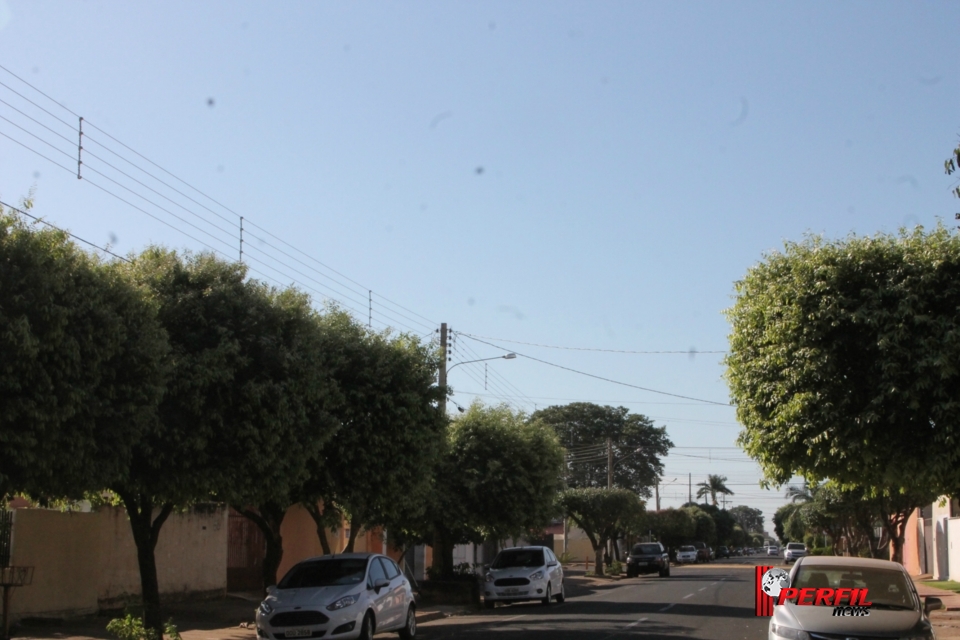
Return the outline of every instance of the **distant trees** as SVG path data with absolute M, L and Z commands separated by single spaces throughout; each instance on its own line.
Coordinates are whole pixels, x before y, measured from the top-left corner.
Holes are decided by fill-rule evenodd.
M 735 519 L 737 523 L 744 531 L 749 533 L 758 532 L 762 533 L 764 529 L 764 516 L 762 510 L 742 505 L 738 505 L 729 509 L 728 513 Z
M 591 487 L 567 489 L 560 494 L 559 505 L 564 511 L 585 533 L 590 541 L 595 553 L 596 571 L 597 575 L 603 575 L 603 552 L 608 542 L 613 539 L 619 531 L 629 528 L 627 521 L 635 517 L 643 512 L 643 505 L 636 493 L 627 489 L 614 488 L 612 489 Z
M 788 243 L 782 252 L 769 254 L 736 285 L 736 302 L 728 312 L 732 328 L 726 375 L 743 429 L 739 441 L 773 483 L 784 484 L 796 473 L 812 481 L 829 479 L 846 489 L 860 488 L 884 502 L 884 525 L 891 539 L 893 559 L 901 561 L 905 519 L 913 509 L 941 493 L 952 493 L 960 483 L 960 405 L 954 400 L 960 374 L 960 238 L 941 226 L 929 232 L 923 230 L 831 241 L 813 237 L 799 243 Z
M 673 445 L 664 427 L 656 428 L 647 416 L 631 413 L 624 407 L 602 406 L 590 403 L 572 403 L 567 405 L 553 406 L 535 412 L 531 418 L 540 420 L 554 429 L 563 447 L 571 451 L 586 446 L 602 445 L 609 437 L 612 442 L 614 461 L 613 486 L 632 490 L 637 495 L 647 498 L 651 497 L 651 489 L 659 480 L 663 471 L 662 459 Z M 607 462 L 605 458 L 586 461 L 569 461 L 566 476 L 567 485 L 572 488 L 607 487 Z

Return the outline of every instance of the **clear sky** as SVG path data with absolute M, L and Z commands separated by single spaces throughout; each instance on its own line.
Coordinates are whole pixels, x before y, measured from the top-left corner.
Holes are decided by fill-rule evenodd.
M 366 320 L 371 289 L 374 325 L 430 335 L 442 321 L 459 331 L 452 363 L 501 355 L 506 350 L 637 386 L 720 403 L 707 404 L 589 378 L 526 358 L 489 361 L 484 389 L 484 363 L 463 364 L 450 372 L 456 403 L 508 401 L 525 410 L 575 400 L 624 405 L 665 425 L 678 448 L 667 458 L 663 506 L 685 502 L 688 473 L 696 484 L 712 472 L 728 476 L 734 503 L 763 508 L 769 521 L 783 494 L 758 488 L 759 468 L 734 446 L 738 428 L 723 379 L 722 353 L 726 346 L 733 283 L 767 252 L 813 232 L 835 237 L 953 221 L 952 179 L 941 168 L 960 131 L 956 38 L 960 4 L 944 2 L 450 2 L 59 2 L 0 0 L 0 139 L 0 198 L 13 204 L 35 187 L 36 213 L 86 239 L 125 254 L 153 243 L 239 255 L 239 215 L 245 218 L 245 258 L 256 276 L 335 298 Z M 77 116 L 84 116 L 84 180 L 76 180 Z M 654 354 L 552 349 L 523 343 L 610 350 L 682 352 Z M 47 100 L 9 71 L 58 101 Z

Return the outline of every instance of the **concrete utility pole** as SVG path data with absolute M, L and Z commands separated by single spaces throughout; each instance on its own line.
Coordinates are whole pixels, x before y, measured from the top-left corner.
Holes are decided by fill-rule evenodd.
M 656 510 L 660 512 L 660 506 L 659 485 L 659 480 L 655 487 L 655 500 Z
M 688 473 L 688 502 L 692 502 L 692 473 Z
M 612 490 L 613 486 L 613 458 L 612 439 L 607 437 L 606 442 L 607 447 L 608 467 L 607 474 L 608 484 L 607 488 Z
M 439 368 L 438 381 L 439 386 L 444 389 L 443 396 L 441 403 L 442 415 L 446 417 L 447 411 L 447 394 L 445 389 L 447 385 L 447 323 L 441 323 L 440 334 L 441 355 L 442 357 Z

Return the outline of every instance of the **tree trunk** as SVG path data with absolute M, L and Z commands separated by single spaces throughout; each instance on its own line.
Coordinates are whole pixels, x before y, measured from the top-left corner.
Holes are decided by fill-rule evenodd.
M 324 555 L 331 555 L 332 551 L 326 533 L 325 518 L 325 514 L 320 511 L 318 504 L 314 503 L 301 503 L 311 516 L 315 523 L 318 537 Z
M 283 549 L 281 531 L 281 526 L 286 513 L 286 508 L 276 503 L 270 502 L 258 506 L 255 511 L 238 505 L 234 506 L 235 510 L 254 522 L 263 533 L 266 541 L 266 547 L 262 572 L 264 588 L 277 584 L 277 573 L 283 557 Z
M 355 516 L 350 520 L 351 528 L 350 535 L 347 542 L 346 547 L 344 550 L 345 553 L 354 553 L 355 542 L 358 536 L 361 525 L 357 516 Z
M 161 606 L 155 554 L 155 550 L 161 528 L 174 507 L 171 503 L 164 503 L 155 518 L 153 517 L 154 503 L 150 496 L 115 489 L 114 490 L 121 499 L 128 515 L 136 548 L 142 595 L 143 611 L 143 623 L 145 628 L 154 630 L 161 634 L 163 630 Z
M 432 566 L 435 572 L 439 575 L 441 579 L 448 579 L 453 577 L 453 545 L 450 541 L 449 537 L 442 527 L 435 526 L 434 533 L 433 555 Z
M 605 569 L 603 559 L 606 542 L 605 540 L 594 546 L 595 556 L 595 571 L 596 575 L 601 576 L 605 575 Z

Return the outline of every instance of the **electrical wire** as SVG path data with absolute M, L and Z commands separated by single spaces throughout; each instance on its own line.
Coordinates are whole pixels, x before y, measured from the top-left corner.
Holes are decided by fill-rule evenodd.
M 130 260 L 107 249 L 74 234 L 48 222 L 43 219 L 33 215 L 19 208 L 0 200 L 0 207 L 5 207 L 16 212 L 21 215 L 26 216 L 37 222 L 45 225 L 67 235 L 96 249 L 112 256 L 124 262 L 131 263 Z
M 579 347 L 575 347 L 551 345 L 499 338 L 463 333 L 464 336 L 481 339 L 495 340 L 499 342 L 504 342 L 551 349 L 595 352 L 629 354 L 641 354 L 645 355 L 656 354 L 680 354 L 684 355 L 699 354 L 726 354 L 728 351 L 703 351 L 694 349 L 685 351 L 645 351 Z
M 724 403 L 657 390 L 615 380 L 601 376 L 585 372 L 520 353 L 471 336 L 467 334 L 460 334 L 470 339 L 502 350 L 503 351 L 516 353 L 517 356 L 522 357 L 554 367 L 603 381 L 640 390 L 662 395 L 700 402 L 707 404 L 723 406 L 732 406 L 728 403 Z

